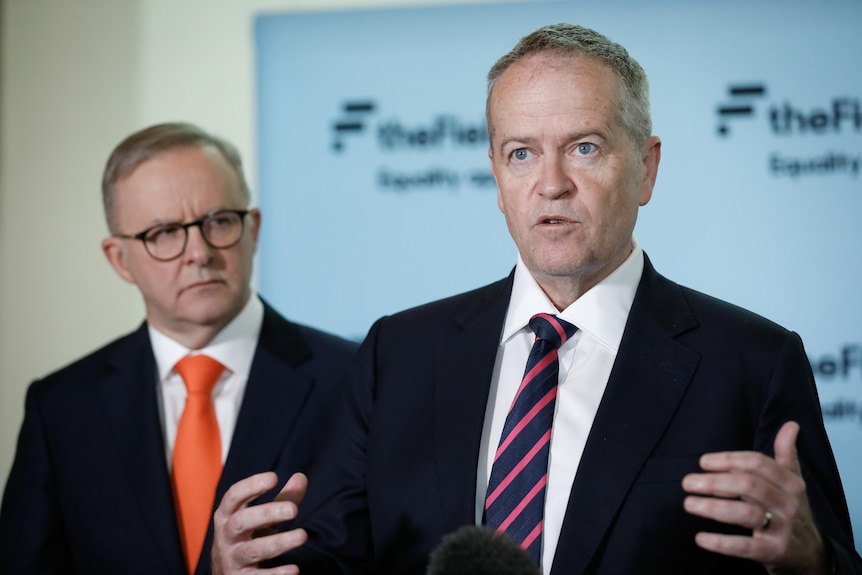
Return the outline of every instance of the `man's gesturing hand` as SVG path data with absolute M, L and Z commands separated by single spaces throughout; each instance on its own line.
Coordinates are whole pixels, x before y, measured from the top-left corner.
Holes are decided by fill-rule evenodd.
M 682 483 L 684 490 L 690 494 L 684 501 L 684 508 L 688 513 L 753 530 L 750 536 L 720 534 L 701 532 L 696 535 L 696 543 L 702 548 L 722 554 L 755 560 L 764 565 L 771 574 L 821 574 L 827 572 L 824 544 L 813 518 L 795 446 L 800 427 L 796 422 L 786 422 L 779 431 L 774 442 L 775 459 L 754 451 L 725 452 L 705 454 L 699 460 L 704 473 L 687 474 Z
M 301 528 L 278 533 L 274 528 L 281 523 L 295 518 L 307 488 L 307 478 L 299 472 L 290 477 L 273 502 L 256 505 L 249 505 L 251 501 L 277 486 L 278 479 L 275 473 L 267 472 L 248 477 L 234 484 L 226 493 L 214 515 L 214 536 L 212 550 L 212 575 L 241 575 L 263 573 L 274 575 L 296 575 L 300 570 L 294 565 L 286 565 L 268 569 L 261 569 L 258 564 L 262 561 L 274 558 L 305 543 L 308 535 Z

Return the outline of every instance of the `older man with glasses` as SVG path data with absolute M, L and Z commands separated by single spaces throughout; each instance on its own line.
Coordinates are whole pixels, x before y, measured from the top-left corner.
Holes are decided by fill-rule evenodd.
M 107 259 L 121 278 L 137 286 L 144 300 L 147 320 L 134 332 L 35 383 L 29 389 L 17 452 L 0 511 L 0 570 L 9 575 L 29 573 L 188 574 L 209 572 L 212 509 L 229 485 L 250 474 L 270 470 L 284 478 L 309 468 L 330 416 L 354 344 L 312 328 L 291 323 L 251 292 L 250 279 L 261 218 L 259 209 L 248 207 L 250 196 L 238 154 L 231 144 L 189 124 L 169 123 L 141 130 L 121 142 L 108 160 L 101 187 L 110 236 L 101 243 Z

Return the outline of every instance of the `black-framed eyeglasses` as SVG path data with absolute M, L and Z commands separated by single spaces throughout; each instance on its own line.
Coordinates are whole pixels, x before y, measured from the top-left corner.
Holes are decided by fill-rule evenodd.
M 251 210 L 217 210 L 206 215 L 202 218 L 188 223 L 176 223 L 158 224 L 136 234 L 114 234 L 114 237 L 140 240 L 144 245 L 145 249 L 150 256 L 159 261 L 168 261 L 178 258 L 184 253 L 188 240 L 188 228 L 193 227 L 198 227 L 205 242 L 211 247 L 217 249 L 224 249 L 232 247 L 239 242 L 243 234 L 245 217 Z

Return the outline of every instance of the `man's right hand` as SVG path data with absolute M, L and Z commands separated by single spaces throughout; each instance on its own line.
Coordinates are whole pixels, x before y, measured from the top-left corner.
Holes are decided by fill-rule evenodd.
M 262 573 L 274 575 L 295 575 L 300 572 L 296 565 L 286 565 L 265 569 L 259 567 L 259 562 L 276 557 L 306 543 L 307 535 L 303 528 L 278 533 L 275 529 L 280 523 L 295 518 L 306 491 L 308 482 L 306 476 L 301 473 L 293 474 L 272 502 L 256 505 L 248 505 L 251 501 L 275 487 L 279 479 L 274 472 L 264 472 L 241 480 L 229 488 L 214 515 L 214 536 L 212 550 L 212 575 L 238 575 Z

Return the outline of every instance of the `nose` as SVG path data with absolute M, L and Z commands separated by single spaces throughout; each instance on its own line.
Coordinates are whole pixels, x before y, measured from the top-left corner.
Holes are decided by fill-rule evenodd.
M 574 189 L 574 184 L 568 172 L 568 167 L 565 158 L 560 154 L 543 154 L 542 159 L 537 187 L 538 194 L 547 199 L 556 199 L 565 195 Z
M 200 226 L 190 226 L 187 230 L 188 235 L 186 248 L 184 253 L 184 257 L 188 263 L 200 265 L 207 265 L 212 258 L 213 249 L 204 239 Z

